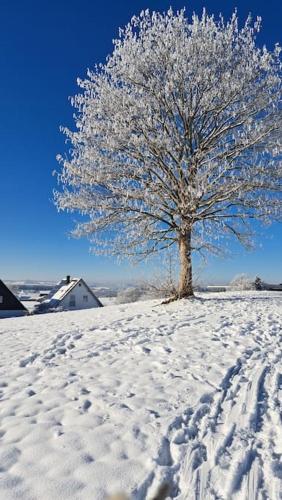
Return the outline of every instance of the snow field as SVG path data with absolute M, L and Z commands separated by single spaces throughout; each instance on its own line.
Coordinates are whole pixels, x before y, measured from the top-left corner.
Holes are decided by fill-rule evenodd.
M 152 499 L 161 483 L 170 482 L 172 499 L 280 499 L 282 494 L 282 443 L 281 418 L 282 413 L 281 312 L 282 294 L 245 292 L 241 293 L 207 294 L 198 299 L 162 305 L 157 300 L 90 310 L 0 320 L 0 498 L 29 500 L 54 499 L 103 500 L 110 494 L 124 491 L 134 499 Z

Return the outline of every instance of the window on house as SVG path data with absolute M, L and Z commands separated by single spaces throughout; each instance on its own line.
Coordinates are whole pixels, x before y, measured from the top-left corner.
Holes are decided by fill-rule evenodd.
M 71 307 L 75 307 L 76 305 L 76 299 L 75 295 L 70 295 L 69 306 Z
M 3 302 L 3 296 L 0 295 L 0 304 L 4 303 Z
M 83 302 L 88 302 L 88 295 L 83 295 Z

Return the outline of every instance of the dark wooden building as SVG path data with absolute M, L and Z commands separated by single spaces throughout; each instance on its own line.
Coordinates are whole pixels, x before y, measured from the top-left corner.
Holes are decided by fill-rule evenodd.
M 0 318 L 3 318 L 16 316 L 20 316 L 24 315 L 28 313 L 27 309 L 24 306 L 20 301 L 4 283 L 1 279 L 0 281 Z

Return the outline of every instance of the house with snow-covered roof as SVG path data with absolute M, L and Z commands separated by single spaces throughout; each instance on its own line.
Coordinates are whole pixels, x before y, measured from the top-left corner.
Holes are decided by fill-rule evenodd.
M 72 278 L 69 276 L 59 282 L 50 292 L 46 298 L 35 308 L 34 312 L 37 313 L 49 312 L 59 310 L 74 310 L 103 307 L 103 305 L 91 289 L 82 278 Z
M 1 279 L 0 282 L 0 318 L 14 317 L 18 316 L 22 316 L 28 314 L 27 310 L 17 297 L 14 294 L 4 283 Z

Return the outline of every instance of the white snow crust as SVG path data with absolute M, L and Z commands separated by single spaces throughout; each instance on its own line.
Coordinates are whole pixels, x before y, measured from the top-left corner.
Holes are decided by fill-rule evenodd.
M 171 489 L 170 497 L 180 499 L 282 499 L 282 432 L 281 428 L 282 412 L 281 314 L 282 294 L 258 292 L 204 294 L 195 299 L 160 305 L 160 301 L 151 301 L 87 310 L 0 320 L 0 499 L 55 500 L 103 500 L 109 495 L 122 491 L 134 499 L 152 499 L 161 484 L 169 482 Z

